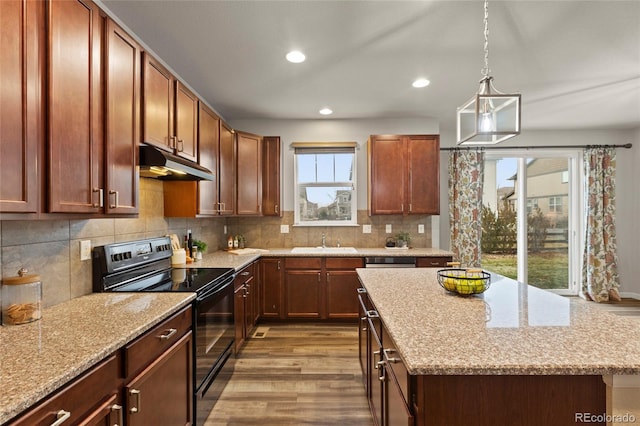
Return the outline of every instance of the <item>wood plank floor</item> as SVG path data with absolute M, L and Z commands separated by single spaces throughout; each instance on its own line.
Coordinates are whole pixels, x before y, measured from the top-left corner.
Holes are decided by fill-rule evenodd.
M 362 380 L 358 358 L 358 333 L 356 324 L 261 324 L 257 331 L 265 332 L 264 338 L 250 338 L 235 361 L 234 373 L 207 419 L 203 424 L 207 426 L 222 425 L 258 425 L 262 426 L 279 425 L 338 425 L 371 426 L 372 422 Z

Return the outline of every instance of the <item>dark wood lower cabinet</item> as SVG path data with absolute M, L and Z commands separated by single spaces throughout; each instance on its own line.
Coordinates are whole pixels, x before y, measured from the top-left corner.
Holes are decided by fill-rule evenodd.
M 191 425 L 192 411 L 192 365 L 192 333 L 188 332 L 168 350 L 145 369 L 125 386 L 127 425 L 136 426 L 159 425 L 163 424 L 172 425 Z
M 90 424 L 102 424 L 99 419 L 105 413 L 100 409 L 106 404 L 117 416 L 121 415 L 123 405 L 120 401 L 119 396 L 120 372 L 121 358 L 119 353 L 113 355 L 80 376 L 54 394 L 48 397 L 8 424 L 12 426 L 38 426 L 50 425 L 65 417 L 67 424 L 78 424 L 84 421 L 98 421 Z M 105 402 L 114 401 L 110 406 Z
M 192 310 L 189 305 L 162 322 L 55 392 L 6 424 L 11 426 L 70 425 L 174 425 L 189 425 L 193 423 L 193 384 L 192 375 L 193 361 L 192 338 Z

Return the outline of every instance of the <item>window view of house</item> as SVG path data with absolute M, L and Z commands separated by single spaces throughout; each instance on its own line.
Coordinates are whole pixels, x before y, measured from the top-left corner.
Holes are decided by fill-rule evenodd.
M 357 219 L 356 208 L 356 198 L 354 178 L 355 152 L 333 152 L 329 150 L 300 150 L 295 154 L 296 164 L 296 171 L 295 175 L 297 194 L 295 217 L 295 223 L 299 225 L 326 225 L 355 224 Z
M 571 290 L 571 270 L 580 259 L 572 254 L 574 249 L 568 236 L 572 235 L 571 204 L 572 191 L 570 179 L 571 157 L 566 155 L 553 157 L 525 158 L 519 171 L 517 157 L 495 156 L 486 158 L 482 223 L 482 267 L 541 288 L 563 290 Z M 525 194 L 520 193 L 519 179 L 524 179 Z M 526 229 L 526 236 L 518 234 L 519 229 Z M 523 242 L 526 249 L 518 246 L 518 241 Z M 519 228 L 518 223 L 526 223 L 526 227 Z

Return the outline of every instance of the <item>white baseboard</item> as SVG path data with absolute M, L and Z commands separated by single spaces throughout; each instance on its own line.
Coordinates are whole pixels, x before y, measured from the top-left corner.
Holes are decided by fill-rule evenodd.
M 640 293 L 630 292 L 620 292 L 620 296 L 624 298 L 631 298 L 640 300 Z

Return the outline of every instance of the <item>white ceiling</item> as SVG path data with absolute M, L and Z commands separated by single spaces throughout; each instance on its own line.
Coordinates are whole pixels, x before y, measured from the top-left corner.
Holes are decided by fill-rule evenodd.
M 227 120 L 265 118 L 290 119 L 321 119 L 318 110 L 326 105 L 334 110 L 333 119 L 392 117 L 430 117 L 438 120 L 442 128 L 454 128 L 456 108 L 477 91 L 483 63 L 483 1 L 233 1 L 101 0 L 106 6 L 173 70 Z M 627 129 L 640 127 L 640 1 L 532 1 L 489 1 L 489 61 L 496 88 L 503 92 L 522 93 L 522 129 Z M 291 48 L 304 51 L 308 59 L 302 64 L 290 64 L 283 58 Z M 420 90 L 410 87 L 416 77 L 427 77 L 432 84 Z

